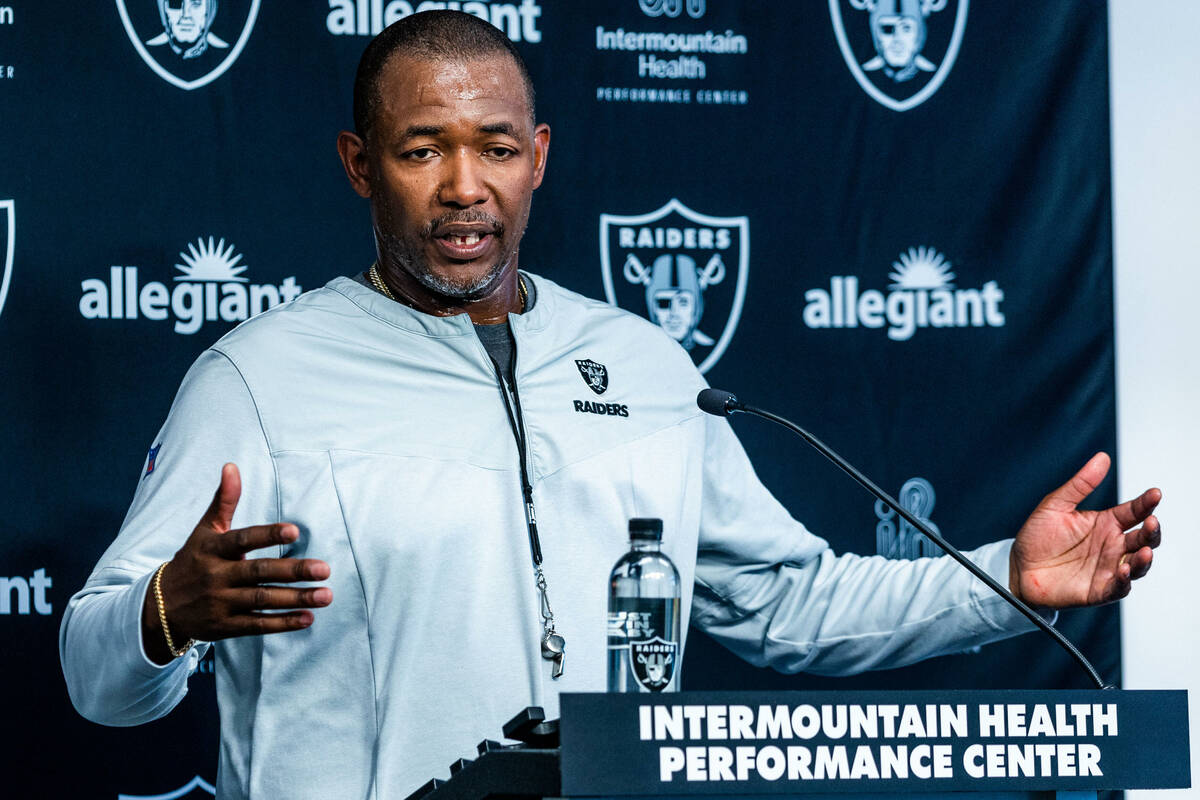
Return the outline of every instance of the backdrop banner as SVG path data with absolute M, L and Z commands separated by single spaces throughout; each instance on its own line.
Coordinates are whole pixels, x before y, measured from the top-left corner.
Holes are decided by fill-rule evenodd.
M 338 131 L 351 126 L 351 90 L 357 59 L 372 33 L 419 8 L 458 7 L 501 27 L 528 60 L 538 89 L 538 117 L 553 127 L 552 155 L 521 252 L 522 267 L 656 321 L 688 350 L 711 384 L 798 420 L 964 549 L 1013 534 L 1038 500 L 1115 439 L 1112 267 L 1106 3 L 1068 0 L 1017 13 L 1008 4 L 942 0 L 905 3 L 894 20 L 868 0 L 786 3 L 727 0 L 483 0 L 472 2 L 206 0 L 204 15 L 165 0 L 62 4 L 9 0 L 0 6 L 0 296 L 0 505 L 0 688 L 15 759 L 2 784 L 12 796 L 208 797 L 217 772 L 217 726 L 211 658 L 191 678 L 189 696 L 167 718 L 133 729 L 106 729 L 82 719 L 70 706 L 56 653 L 60 615 L 116 533 L 181 378 L 198 353 L 245 318 L 370 265 L 375 255 L 367 204 L 350 190 L 333 147 Z M 685 689 L 784 689 L 1089 688 L 1086 678 L 1052 643 L 1032 635 L 919 665 L 844 679 L 758 671 L 694 631 L 682 672 Z M 818 456 L 752 418 L 733 421 L 764 482 L 791 511 L 837 549 L 901 559 L 938 554 L 937 549 Z M 1058 623 L 1110 681 L 1120 682 L 1119 617 L 1112 607 L 1064 612 Z M 1089 505 L 1116 502 L 1110 478 Z

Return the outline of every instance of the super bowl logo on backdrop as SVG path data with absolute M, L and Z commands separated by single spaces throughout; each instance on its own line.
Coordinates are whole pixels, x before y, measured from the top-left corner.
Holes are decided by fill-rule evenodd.
M 881 104 L 896 111 L 905 111 L 918 106 L 934 94 L 945 80 L 955 62 L 962 40 L 967 18 L 968 0 L 829 0 L 829 7 L 836 38 L 846 63 L 857 82 L 867 94 Z
M 127 34 L 140 56 L 155 73 L 173 85 L 189 90 L 208 84 L 227 71 L 241 53 L 251 33 L 259 10 L 260 0 L 117 0 L 117 7 Z
M 944 555 L 942 549 L 884 503 L 877 500 L 873 509 L 878 520 L 876 527 L 877 553 L 890 559 L 911 560 L 927 556 L 934 557 Z M 901 507 L 940 536 L 940 528 L 929 520 L 937 499 L 931 483 L 924 478 L 914 477 L 904 483 L 897 498 Z
M 736 330 L 745 298 L 750 243 L 748 217 L 717 217 L 697 213 L 673 198 L 666 205 L 648 214 L 628 216 L 601 214 L 599 233 L 602 276 L 607 302 L 640 314 L 654 322 L 690 352 L 701 373 L 707 371 L 719 360 Z
M 0 314 L 3 310 L 10 282 L 13 265 L 15 248 L 15 204 L 13 200 L 0 200 L 0 247 L 3 247 L 4 259 L 0 267 Z

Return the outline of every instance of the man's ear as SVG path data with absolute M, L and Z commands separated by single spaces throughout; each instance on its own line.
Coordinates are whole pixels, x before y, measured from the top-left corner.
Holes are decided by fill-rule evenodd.
M 337 150 L 348 178 L 354 191 L 362 197 L 367 198 L 371 196 L 369 164 L 365 142 L 356 134 L 349 131 L 342 131 L 337 137 Z
M 535 126 L 533 142 L 534 150 L 534 165 L 533 186 L 534 190 L 541 185 L 547 163 L 550 144 L 550 127 L 545 123 Z

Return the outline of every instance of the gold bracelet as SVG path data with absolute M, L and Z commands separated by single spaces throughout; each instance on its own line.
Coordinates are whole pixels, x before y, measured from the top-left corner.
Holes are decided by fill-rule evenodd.
M 168 650 L 174 658 L 178 658 L 186 654 L 196 642 L 191 638 L 181 649 L 176 649 L 168 626 L 165 605 L 161 588 L 161 575 L 169 562 L 164 562 L 157 570 L 153 579 L 153 589 L 162 630 Z

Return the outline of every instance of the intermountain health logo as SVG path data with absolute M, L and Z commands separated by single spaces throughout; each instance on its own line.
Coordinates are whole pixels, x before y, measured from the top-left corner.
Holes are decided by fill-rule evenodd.
M 260 0 L 116 0 L 117 9 L 130 40 L 145 63 L 164 80 L 182 89 L 189 90 L 204 86 L 222 75 L 237 60 L 252 32 L 259 10 Z
M 946 79 L 957 57 L 965 29 L 969 0 L 828 0 L 835 36 L 847 66 L 862 89 L 877 102 L 895 111 L 905 111 L 917 107 L 934 94 Z
M 240 274 L 248 268 L 240 263 L 242 256 L 234 252 L 234 246 L 211 236 L 188 245 L 175 266 L 183 274 L 174 276 L 172 286 L 155 280 L 141 284 L 138 266 L 111 266 L 107 282 L 95 277 L 81 282 L 82 296 L 78 304 L 81 315 L 88 319 L 115 319 L 134 320 L 140 317 L 156 321 L 173 319 L 175 333 L 194 334 L 207 321 L 240 322 L 273 306 L 294 299 L 303 291 L 293 277 L 287 277 L 279 284 L 252 284 Z
M 2 314 L 10 282 L 13 266 L 15 247 L 15 201 L 11 200 L 0 200 L 0 247 L 3 247 L 3 261 L 0 265 L 0 312 Z
M 601 214 L 599 230 L 601 270 L 606 299 L 611 303 L 649 318 L 689 351 L 701 372 L 706 372 L 720 359 L 736 329 L 745 299 L 750 242 L 748 217 L 718 217 L 694 212 L 675 198 L 651 213 L 630 216 Z
M 942 549 L 881 501 L 877 500 L 873 509 L 878 520 L 876 527 L 877 553 L 890 559 L 911 560 L 923 557 L 937 557 L 945 554 Z M 897 498 L 901 507 L 940 536 L 940 528 L 930 520 L 936 501 L 936 494 L 931 483 L 924 478 L 914 477 L 904 483 Z
M 698 19 L 704 16 L 706 9 L 706 0 L 638 0 L 638 4 L 643 13 L 652 17 L 665 16 L 671 18 L 679 17 L 685 10 L 689 17 Z
M 876 289 L 862 289 L 857 276 L 832 276 L 829 289 L 815 288 L 805 291 L 805 305 L 802 316 L 804 324 L 811 329 L 846 328 L 887 328 L 887 337 L 895 341 L 907 341 L 921 328 L 1004 327 L 1006 315 L 999 309 L 1005 295 L 995 280 L 988 281 L 979 288 L 956 288 L 951 263 L 933 247 L 911 247 L 894 262 L 887 293 Z

